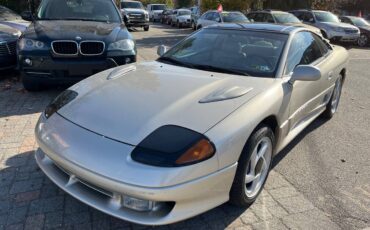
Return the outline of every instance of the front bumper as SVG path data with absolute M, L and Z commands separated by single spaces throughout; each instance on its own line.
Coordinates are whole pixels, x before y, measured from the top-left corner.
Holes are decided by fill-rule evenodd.
M 18 63 L 20 71 L 27 76 L 44 81 L 57 82 L 75 82 L 107 69 L 121 65 L 127 64 L 126 59 L 127 58 L 131 59 L 128 63 L 136 62 L 136 55 L 129 53 L 129 54 L 122 56 L 83 58 L 54 58 L 50 56 L 40 56 L 25 54 L 18 55 Z M 26 64 L 26 59 L 31 60 L 31 64 Z
M 200 163 L 193 168 L 187 167 L 170 169 L 143 165 L 130 161 L 130 154 L 125 154 L 133 147 L 100 136 L 64 120 L 56 113 L 49 118 L 52 123 L 57 123 L 54 128 L 48 128 L 48 122 L 44 122 L 42 117 L 36 128 L 36 139 L 40 147 L 36 152 L 35 157 L 39 166 L 50 179 L 63 190 L 83 202 L 103 212 L 121 219 L 140 224 L 149 225 L 162 225 L 177 222 L 197 215 L 213 208 L 229 200 L 229 193 L 237 167 L 236 163 L 226 168 L 175 184 L 166 182 L 172 178 L 178 178 L 184 175 L 197 174 L 198 170 L 205 171 L 209 162 Z M 122 206 L 122 196 L 129 196 L 140 199 L 153 201 L 163 204 L 160 208 L 145 212 L 135 211 Z M 119 179 L 123 177 L 130 179 L 126 181 Z M 94 165 L 94 167 L 86 167 L 86 165 Z M 147 181 L 147 187 L 143 182 Z
M 357 41 L 360 36 L 360 33 L 355 33 L 337 32 L 331 32 L 329 39 L 332 40 L 342 42 L 353 42 Z

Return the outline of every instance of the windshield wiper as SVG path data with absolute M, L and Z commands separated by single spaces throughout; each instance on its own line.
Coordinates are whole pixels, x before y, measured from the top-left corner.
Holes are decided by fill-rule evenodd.
M 217 72 L 233 74 L 247 76 L 249 76 L 250 75 L 242 71 L 238 70 L 225 68 L 213 66 L 211 65 L 193 65 L 193 67 L 202 70 L 213 71 Z
M 194 68 L 194 65 L 193 65 L 189 63 L 182 62 L 172 58 L 168 57 L 161 57 L 157 60 L 172 64 L 185 67 Z

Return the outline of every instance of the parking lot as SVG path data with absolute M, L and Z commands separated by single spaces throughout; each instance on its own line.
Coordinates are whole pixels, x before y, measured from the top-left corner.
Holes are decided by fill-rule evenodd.
M 350 58 L 349 68 L 338 113 L 332 120 L 326 122 L 319 119 L 312 124 L 275 158 L 274 168 L 269 177 L 265 189 L 254 205 L 247 209 L 225 204 L 192 219 L 168 226 L 156 227 L 155 229 L 337 229 L 362 229 L 370 227 L 370 111 L 370 76 L 369 72 L 370 56 L 370 49 L 363 49 L 348 47 Z M 24 90 L 18 80 L 18 74 L 11 72 L 1 72 L 0 89 L 0 230 L 7 229 L 141 229 L 150 228 L 129 223 L 104 214 L 79 202 L 59 189 L 39 170 L 33 157 L 33 151 L 37 148 L 33 134 L 34 128 L 40 114 L 44 108 L 62 89 L 53 89 L 36 93 L 31 93 Z M 158 45 L 163 44 L 170 46 L 191 33 L 190 29 L 177 29 L 157 24 L 151 27 L 149 32 L 145 32 L 140 29 L 132 31 L 138 45 L 138 61 L 154 60 L 157 56 L 156 49 Z

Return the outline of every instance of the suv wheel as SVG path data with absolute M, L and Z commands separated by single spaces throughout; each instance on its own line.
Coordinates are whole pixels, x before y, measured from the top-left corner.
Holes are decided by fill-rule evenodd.
M 333 92 L 331 98 L 326 107 L 326 110 L 323 112 L 322 117 L 327 119 L 331 119 L 337 111 L 340 100 L 342 89 L 343 82 L 343 78 L 341 75 L 337 80 L 335 84 Z
M 145 25 L 147 26 L 144 26 L 144 31 L 149 31 L 149 25 Z
M 367 35 L 363 34 L 361 34 L 357 42 L 357 44 L 361 47 L 363 47 L 367 45 L 369 41 L 369 37 L 368 39 Z

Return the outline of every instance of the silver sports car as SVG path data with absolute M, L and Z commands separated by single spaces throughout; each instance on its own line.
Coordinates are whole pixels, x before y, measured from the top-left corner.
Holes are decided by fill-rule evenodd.
M 40 167 L 51 180 L 65 191 L 86 204 L 116 217 L 133 222 L 148 225 L 163 225 L 186 219 L 211 209 L 228 201 L 236 205 L 247 206 L 253 202 L 261 191 L 269 173 L 273 157 L 319 115 L 330 119 L 337 110 L 343 84 L 345 79 L 348 54 L 344 48 L 331 45 L 319 35 L 300 27 L 264 24 L 224 24 L 205 28 L 189 36 L 167 51 L 163 45 L 158 48 L 159 60 L 123 66 L 99 73 L 73 86 L 61 94 L 49 105 L 41 116 L 36 128 L 36 137 L 40 147 L 36 153 L 36 160 Z

